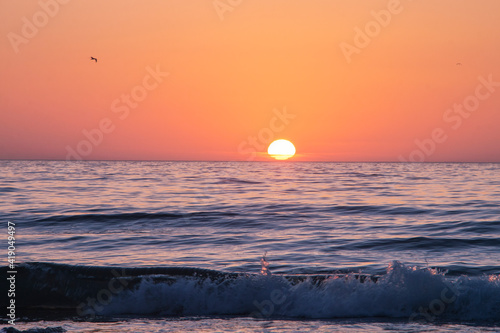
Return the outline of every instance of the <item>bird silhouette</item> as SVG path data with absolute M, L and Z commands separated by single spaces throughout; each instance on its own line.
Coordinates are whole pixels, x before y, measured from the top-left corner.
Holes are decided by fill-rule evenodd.
M 97 61 L 97 59 L 91 56 L 90 59 L 91 60 L 95 60 L 96 63 Z

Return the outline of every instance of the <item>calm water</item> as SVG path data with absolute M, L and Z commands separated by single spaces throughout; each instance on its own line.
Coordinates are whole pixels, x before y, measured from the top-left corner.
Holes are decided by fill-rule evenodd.
M 69 273 L 75 265 L 123 268 L 159 267 L 191 267 L 227 273 L 248 273 L 222 283 L 207 279 L 193 282 L 194 277 L 183 277 L 168 283 L 138 273 L 142 281 L 132 289 L 121 293 L 96 312 L 97 317 L 118 320 L 114 325 L 88 321 L 82 324 L 68 318 L 54 322 L 25 324 L 31 327 L 62 326 L 69 330 L 132 331 L 167 331 L 173 327 L 183 330 L 231 331 L 231 327 L 244 331 L 304 331 L 310 326 L 312 331 L 373 331 L 389 329 L 459 331 L 463 321 L 473 322 L 472 330 L 490 330 L 484 325 L 499 325 L 500 318 L 500 164 L 294 163 L 194 162 L 65 162 L 1 161 L 0 196 L 0 220 L 16 222 L 17 260 L 36 277 L 35 269 L 48 270 L 42 263 L 63 263 L 61 274 L 69 279 L 77 278 Z M 302 280 L 291 283 L 287 276 L 321 275 L 325 281 Z M 431 316 L 420 315 L 419 322 L 408 319 L 420 309 L 429 309 Z M 262 313 L 264 319 L 251 319 L 248 314 Z M 355 272 L 374 278 L 363 282 Z M 233 316 L 222 320 L 214 317 Z M 260 261 L 266 251 L 266 261 Z

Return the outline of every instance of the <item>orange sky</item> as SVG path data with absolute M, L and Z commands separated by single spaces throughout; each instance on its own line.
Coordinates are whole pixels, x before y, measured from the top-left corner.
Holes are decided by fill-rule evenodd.
M 0 145 L 0 159 L 79 159 L 214 160 L 269 160 L 265 152 L 272 139 L 284 138 L 292 141 L 297 149 L 296 161 L 500 161 L 500 1 L 428 0 L 351 0 L 99 0 L 0 0 Z M 90 55 L 99 59 L 97 63 L 90 60 Z

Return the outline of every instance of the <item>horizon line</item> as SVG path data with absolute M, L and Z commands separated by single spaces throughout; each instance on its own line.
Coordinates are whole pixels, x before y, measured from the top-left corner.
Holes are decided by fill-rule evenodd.
M 468 163 L 473 164 L 499 164 L 500 161 L 421 161 L 423 162 L 415 161 L 326 161 L 322 160 L 314 161 L 316 160 L 306 161 L 284 160 L 272 160 L 266 161 L 262 160 L 258 161 L 230 160 L 177 160 L 133 159 L 115 159 L 77 160 L 55 159 L 0 159 L 0 161 L 33 161 L 76 162 L 232 162 L 255 163 L 285 163 L 289 162 L 298 163 L 376 163 L 419 164 L 432 163 L 449 164 L 453 163 L 460 164 Z

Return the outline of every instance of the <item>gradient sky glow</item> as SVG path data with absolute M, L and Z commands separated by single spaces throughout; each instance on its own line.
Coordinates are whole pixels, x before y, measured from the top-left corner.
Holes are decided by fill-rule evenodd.
M 69 151 L 75 151 L 82 159 L 185 160 L 271 160 L 265 152 L 272 139 L 284 138 L 292 141 L 297 149 L 296 161 L 398 161 L 403 160 L 500 162 L 500 0 L 428 0 L 271 0 L 64 0 L 17 1 L 0 0 L 0 159 L 66 159 Z M 346 45 L 357 50 L 346 57 Z

